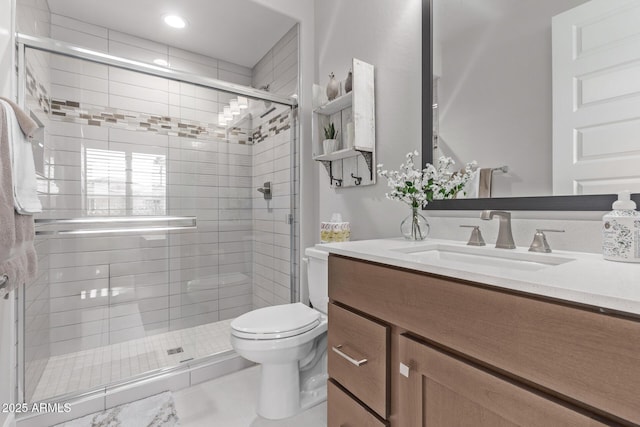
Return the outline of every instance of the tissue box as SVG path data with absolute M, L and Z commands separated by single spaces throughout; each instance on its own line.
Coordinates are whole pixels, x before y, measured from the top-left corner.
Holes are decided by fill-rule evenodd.
M 321 222 L 321 230 L 320 237 L 321 243 L 342 242 L 350 241 L 350 226 L 349 222 Z

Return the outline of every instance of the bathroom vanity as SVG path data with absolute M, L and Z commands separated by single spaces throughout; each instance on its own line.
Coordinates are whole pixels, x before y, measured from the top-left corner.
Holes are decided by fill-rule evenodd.
M 491 248 L 471 249 L 446 242 L 414 243 L 395 239 L 329 245 L 329 349 L 328 426 L 390 426 L 404 427 L 469 425 L 482 426 L 536 425 L 559 426 L 640 425 L 640 266 L 605 262 L 598 254 L 548 253 L 549 264 L 542 258 L 530 258 L 524 249 L 511 251 L 506 263 L 493 265 L 492 255 L 501 250 Z M 462 259 L 450 254 L 463 254 Z

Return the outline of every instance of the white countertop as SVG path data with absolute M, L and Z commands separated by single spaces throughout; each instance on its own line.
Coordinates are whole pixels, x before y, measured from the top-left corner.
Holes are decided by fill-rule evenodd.
M 411 253 L 405 253 L 432 245 L 443 245 L 450 248 L 456 247 L 463 251 L 470 247 L 461 242 L 436 239 L 428 239 L 422 242 L 412 242 L 400 238 L 357 241 L 316 245 L 331 253 L 384 264 L 465 280 L 596 307 L 640 315 L 640 263 L 628 263 L 607 261 L 599 254 L 584 253 L 564 251 L 555 251 L 550 254 L 535 254 L 538 259 L 561 260 L 563 264 L 555 265 L 539 265 L 536 270 L 529 271 L 501 266 L 467 265 L 460 262 L 435 262 L 430 258 Z M 492 244 L 488 246 L 471 250 L 490 255 L 496 251 L 506 251 L 513 252 L 509 256 L 528 256 L 528 248 L 504 249 L 495 249 Z

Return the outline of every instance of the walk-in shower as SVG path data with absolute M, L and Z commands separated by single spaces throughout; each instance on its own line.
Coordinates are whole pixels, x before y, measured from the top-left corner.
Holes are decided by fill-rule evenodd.
M 163 373 L 230 356 L 229 325 L 232 318 L 258 307 L 294 301 L 298 298 L 296 272 L 295 205 L 296 138 L 295 99 L 191 73 L 180 72 L 78 47 L 49 39 L 18 35 L 19 100 L 43 125 L 44 160 L 38 187 L 45 211 L 36 218 L 39 276 L 20 296 L 20 399 L 26 402 L 67 399 L 155 373 Z M 257 189 L 270 181 L 271 199 L 265 199 Z

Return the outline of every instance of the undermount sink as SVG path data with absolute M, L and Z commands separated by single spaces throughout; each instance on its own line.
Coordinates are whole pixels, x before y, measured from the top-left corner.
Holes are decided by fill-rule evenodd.
M 394 249 L 392 250 L 410 255 L 415 261 L 444 267 L 475 271 L 500 270 L 507 269 L 525 271 L 533 271 L 564 264 L 574 260 L 574 258 L 549 254 L 538 253 L 488 247 L 461 246 L 438 243 L 432 243 L 423 245 Z

